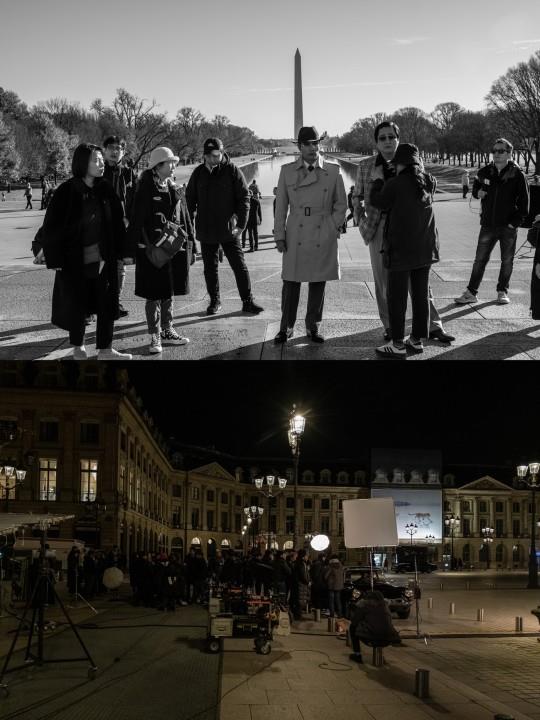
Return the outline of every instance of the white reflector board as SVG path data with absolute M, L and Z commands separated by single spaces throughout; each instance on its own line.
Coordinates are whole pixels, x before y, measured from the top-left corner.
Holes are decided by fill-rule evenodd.
M 398 539 L 394 503 L 393 498 L 369 498 L 343 501 L 344 540 L 346 548 L 354 548 L 384 546 L 398 546 Z

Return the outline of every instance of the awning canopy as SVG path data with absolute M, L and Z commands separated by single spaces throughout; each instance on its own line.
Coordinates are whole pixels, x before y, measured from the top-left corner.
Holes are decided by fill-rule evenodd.
M 25 527 L 39 526 L 42 530 L 54 524 L 60 523 L 66 520 L 73 519 L 76 515 L 35 513 L 0 513 L 0 533 L 3 534 L 14 532 L 18 529 Z

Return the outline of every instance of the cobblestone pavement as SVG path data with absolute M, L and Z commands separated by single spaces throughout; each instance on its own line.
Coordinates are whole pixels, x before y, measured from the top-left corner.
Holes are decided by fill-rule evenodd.
M 45 720 L 51 718 L 59 720 L 206 720 L 215 720 L 218 707 L 221 657 L 204 652 L 203 641 L 206 635 L 206 612 L 198 607 L 179 608 L 176 613 L 165 613 L 119 603 L 82 623 L 80 633 L 98 669 L 96 679 L 87 679 L 88 661 L 27 668 L 5 676 L 9 691 L 8 698 L 0 691 L 0 716 L 5 720 Z M 68 629 L 45 638 L 45 658 L 81 657 L 83 653 L 72 632 Z M 23 654 L 18 652 L 11 667 L 21 663 Z M 2 650 L 5 655 L 7 645 L 3 642 Z

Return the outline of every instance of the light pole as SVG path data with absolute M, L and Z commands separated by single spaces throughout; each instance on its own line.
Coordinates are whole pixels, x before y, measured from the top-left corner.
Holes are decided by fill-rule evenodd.
M 264 510 L 263 508 L 255 505 L 251 505 L 253 506 L 244 507 L 244 513 L 246 517 L 247 529 L 252 529 L 252 549 L 255 545 L 255 528 L 254 521 L 258 521 L 259 518 L 263 516 Z
M 265 496 L 268 501 L 268 517 L 267 550 L 270 550 L 270 543 L 271 529 L 270 525 L 271 519 L 271 503 L 273 498 L 281 491 L 285 489 L 287 482 L 287 478 L 277 478 L 278 484 L 278 488 L 273 490 L 276 478 L 273 474 L 259 477 L 253 479 L 258 492 Z
M 540 469 L 540 463 L 534 462 L 527 465 L 521 465 L 517 467 L 517 474 L 520 480 L 532 493 L 531 516 L 531 535 L 529 561 L 529 571 L 527 589 L 538 589 L 538 567 L 536 553 L 536 539 L 535 535 L 536 527 L 536 491 L 538 487 L 537 477 Z
M 490 527 L 485 527 L 481 529 L 481 530 L 485 545 L 486 545 L 486 569 L 490 569 L 490 546 L 493 541 L 493 537 L 494 529 Z
M 26 474 L 26 470 L 22 470 L 16 469 L 14 466 L 6 465 L 1 468 L 0 475 L 0 486 L 3 490 L 5 494 L 5 512 L 8 513 L 9 509 L 9 500 L 11 491 L 17 489 L 15 488 L 23 484 Z
M 298 483 L 299 463 L 301 439 L 305 429 L 305 418 L 296 412 L 296 405 L 294 405 L 289 415 L 289 423 L 288 438 L 294 461 L 294 521 L 293 544 L 293 549 L 296 549 L 298 530 L 298 518 L 297 497 Z
M 405 525 L 405 531 L 410 537 L 410 542 L 412 546 L 413 544 L 413 537 L 418 531 L 418 527 L 415 523 L 410 523 Z
M 450 569 L 453 570 L 454 568 L 454 535 L 455 529 L 459 526 L 460 520 L 459 516 L 454 516 L 454 514 L 449 515 L 451 516 L 446 516 L 444 520 L 445 526 L 450 530 L 451 538 L 451 552 Z

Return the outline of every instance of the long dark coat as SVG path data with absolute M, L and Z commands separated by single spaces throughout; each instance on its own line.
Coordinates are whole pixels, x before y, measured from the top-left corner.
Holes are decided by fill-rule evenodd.
M 136 258 L 135 285 L 135 295 L 150 300 L 157 300 L 170 298 L 176 295 L 189 295 L 189 271 L 193 249 L 194 236 L 190 235 L 187 249 L 178 253 L 160 269 L 152 265 L 145 253 L 145 240 L 143 236 L 143 227 L 149 241 L 155 241 L 159 238 L 165 222 L 173 219 L 175 208 L 180 196 L 179 190 L 172 185 L 169 186 L 170 207 L 164 213 L 162 194 L 157 191 L 152 170 L 147 170 L 142 174 L 137 187 L 133 204 L 128 233 L 131 245 Z M 182 223 L 180 223 L 189 235 L 189 229 Z
M 540 245 L 540 241 L 536 247 L 535 255 L 533 263 L 533 267 L 531 283 L 531 302 L 532 318 L 536 320 L 540 320 Z
M 43 247 L 47 268 L 62 270 L 56 273 L 53 291 L 51 323 L 68 331 L 79 327 L 87 315 L 95 313 L 97 309 L 86 295 L 84 279 L 84 258 L 81 228 L 83 196 L 87 189 L 83 181 L 73 177 L 57 188 L 47 208 L 42 229 Z M 103 270 L 106 280 L 107 311 L 115 318 L 118 311 L 118 287 L 117 260 L 129 255 L 121 204 L 111 185 L 106 180 L 96 179 L 94 187 L 102 212 L 102 232 L 99 243 L 100 254 L 105 262 Z
M 370 195 L 370 203 L 378 209 L 388 211 L 384 230 L 383 251 L 383 262 L 386 269 L 399 271 L 410 270 L 431 265 L 439 260 L 439 243 L 433 208 L 433 198 L 436 188 L 436 179 L 425 173 L 424 178 L 426 185 L 424 195 L 420 199 L 416 179 L 407 169 L 382 185 L 382 181 L 373 183 Z

